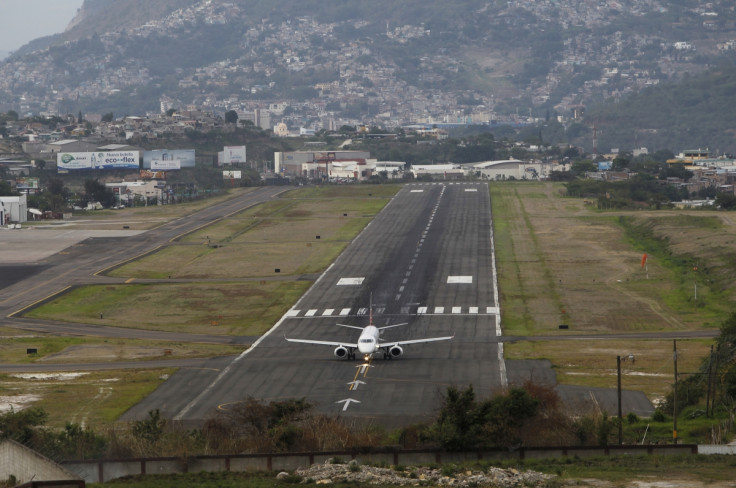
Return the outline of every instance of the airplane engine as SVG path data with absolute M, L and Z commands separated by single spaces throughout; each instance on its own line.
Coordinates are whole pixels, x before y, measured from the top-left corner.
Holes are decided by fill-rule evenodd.
M 389 349 L 389 353 L 392 358 L 397 358 L 403 354 L 403 350 L 400 346 L 396 345 Z
M 346 358 L 348 355 L 348 349 L 343 346 L 338 346 L 334 351 L 334 355 L 338 358 Z

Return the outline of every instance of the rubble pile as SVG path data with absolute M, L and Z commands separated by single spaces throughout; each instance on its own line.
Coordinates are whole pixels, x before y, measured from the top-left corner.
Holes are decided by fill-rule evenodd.
M 355 482 L 378 485 L 411 486 L 491 487 L 505 488 L 526 487 L 545 487 L 554 476 L 532 471 L 521 472 L 517 470 L 491 467 L 484 471 L 465 471 L 448 474 L 446 470 L 436 469 L 425 467 L 385 468 L 359 464 L 355 459 L 346 464 L 337 464 L 329 461 L 324 464 L 315 464 L 308 468 L 297 469 L 293 474 L 302 478 L 300 483 L 330 484 Z M 284 478 L 291 475 L 280 472 L 277 478 Z

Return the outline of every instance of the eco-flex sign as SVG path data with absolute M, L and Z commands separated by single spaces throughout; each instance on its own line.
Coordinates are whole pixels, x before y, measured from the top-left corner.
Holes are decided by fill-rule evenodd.
M 76 170 L 99 170 L 122 169 L 139 169 L 139 151 L 116 151 L 114 152 L 90 152 L 70 153 L 62 152 L 57 154 L 57 171 L 64 172 Z

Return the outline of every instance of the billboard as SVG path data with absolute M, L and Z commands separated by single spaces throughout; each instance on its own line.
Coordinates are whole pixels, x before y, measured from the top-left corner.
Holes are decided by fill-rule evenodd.
M 16 190 L 39 190 L 39 179 L 34 177 L 17 177 L 16 180 Z
M 223 171 L 223 178 L 226 179 L 241 179 L 242 175 L 241 171 Z
M 161 149 L 159 150 L 145 151 L 143 155 L 143 169 L 152 169 L 152 161 L 173 161 L 177 160 L 180 161 L 180 168 L 195 168 L 195 149 L 183 149 L 175 150 Z
M 107 169 L 139 169 L 139 151 L 112 151 L 110 152 L 87 152 L 69 153 L 61 152 L 57 154 L 57 171 L 64 172 L 72 170 Z
M 84 152 L 78 153 L 57 153 L 57 170 L 62 171 L 77 170 L 92 169 L 91 153 Z
M 109 152 L 100 152 L 92 153 L 92 164 L 94 169 L 139 169 L 139 151 L 111 151 Z
M 246 162 L 246 146 L 224 146 L 224 164 L 241 164 Z
M 182 168 L 181 160 L 162 160 L 153 159 L 151 162 L 150 169 L 153 171 L 159 171 L 178 170 Z
M 142 180 L 161 179 L 166 179 L 166 173 L 162 171 L 140 170 L 140 177 Z

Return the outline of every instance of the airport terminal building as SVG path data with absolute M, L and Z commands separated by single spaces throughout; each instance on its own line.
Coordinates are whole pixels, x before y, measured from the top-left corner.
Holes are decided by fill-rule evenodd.
M 299 177 L 311 179 L 320 179 L 340 182 L 345 181 L 359 181 L 366 180 L 377 173 L 386 172 L 388 178 L 402 178 L 405 162 L 384 161 L 380 162 L 371 158 L 368 151 L 339 151 L 312 151 L 278 152 L 274 153 L 274 160 L 275 172 L 284 177 Z

